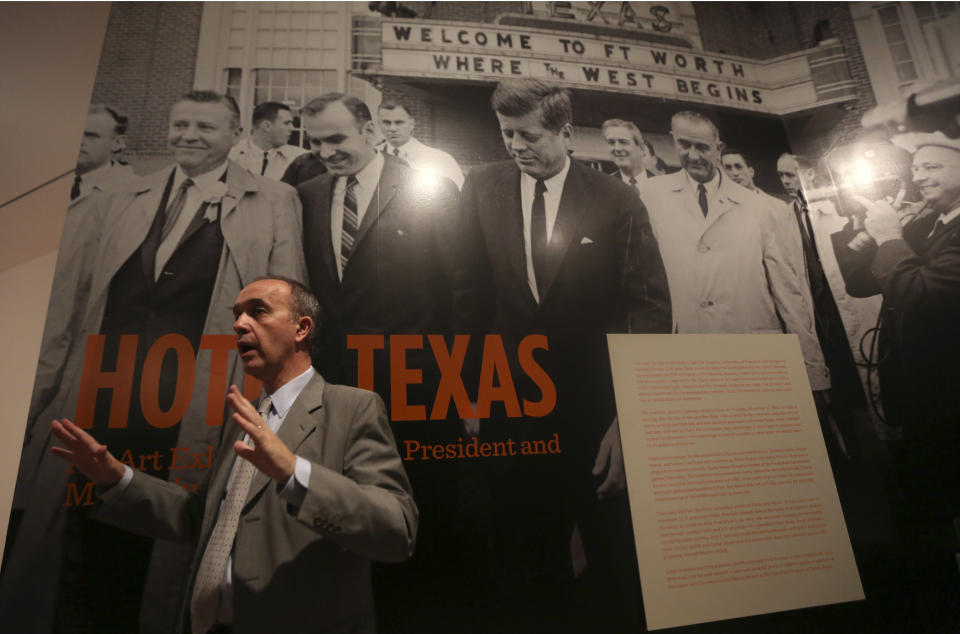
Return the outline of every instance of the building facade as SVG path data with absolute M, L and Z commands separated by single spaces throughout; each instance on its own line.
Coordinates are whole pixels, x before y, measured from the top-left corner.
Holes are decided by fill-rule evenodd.
M 727 141 L 768 162 L 789 145 L 816 152 L 857 129 L 861 113 L 876 104 L 849 6 L 836 3 L 747 3 L 651 2 L 345 3 L 226 2 L 220 3 L 120 3 L 113 8 L 93 99 L 113 104 L 131 115 L 128 156 L 139 172 L 166 161 L 165 117 L 174 96 L 194 87 L 226 91 L 237 99 L 246 126 L 254 105 L 267 100 L 283 101 L 296 110 L 313 97 L 331 90 L 353 92 L 375 107 L 381 98 L 401 98 L 417 119 L 417 138 L 453 154 L 465 168 L 505 156 L 487 100 L 496 82 L 507 76 L 534 76 L 568 85 L 574 95 L 575 115 L 574 155 L 595 162 L 608 156 L 599 131 L 603 120 L 615 117 L 635 121 L 667 163 L 675 159 L 667 133 L 670 114 L 683 104 L 709 112 L 718 121 Z M 760 177 L 773 187 L 772 171 Z

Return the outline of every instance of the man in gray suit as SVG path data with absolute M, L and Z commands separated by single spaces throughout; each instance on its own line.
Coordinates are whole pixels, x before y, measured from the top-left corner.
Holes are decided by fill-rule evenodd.
M 319 316 L 318 300 L 300 283 L 281 278 L 263 278 L 242 289 L 233 307 L 239 352 L 246 372 L 263 381 L 263 392 L 257 408 L 233 385 L 227 399 L 234 413 L 223 430 L 219 453 L 200 492 L 189 493 L 176 484 L 140 473 L 121 463 L 91 436 L 65 418 L 52 424 L 53 433 L 67 446 L 52 448 L 103 489 L 92 516 L 135 532 L 170 539 L 199 540 L 190 573 L 191 587 L 180 608 L 181 630 L 202 634 L 210 632 L 374 632 L 375 628 L 370 581 L 370 560 L 401 561 L 412 555 L 418 515 L 380 398 L 371 392 L 326 383 L 311 367 L 310 346 Z

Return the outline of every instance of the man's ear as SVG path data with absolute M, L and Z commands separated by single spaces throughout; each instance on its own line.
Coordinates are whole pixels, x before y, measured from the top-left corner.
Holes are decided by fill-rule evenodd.
M 314 327 L 313 319 L 308 316 L 301 316 L 297 322 L 297 331 L 295 337 L 296 343 L 301 343 L 307 340 Z
M 125 149 L 126 145 L 125 140 L 125 135 L 117 135 L 113 140 L 111 146 L 111 153 L 116 153 L 121 151 Z
M 365 140 L 368 145 L 376 145 L 376 127 L 373 121 L 371 120 L 365 122 L 360 129 L 361 134 L 364 136 Z

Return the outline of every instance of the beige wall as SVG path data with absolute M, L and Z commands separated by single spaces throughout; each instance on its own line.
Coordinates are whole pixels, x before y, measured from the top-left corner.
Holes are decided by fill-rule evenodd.
M 0 153 L 4 165 L 0 173 L 0 204 L 72 168 L 75 161 L 110 7 L 109 3 L 0 3 L 0 126 Z M 0 550 L 5 540 L 8 516 L 54 266 L 71 182 L 66 176 L 0 210 L 0 301 L 6 310 L 0 311 L 3 357 L 0 366 L 0 382 L 4 387 L 4 405 L 0 423 Z

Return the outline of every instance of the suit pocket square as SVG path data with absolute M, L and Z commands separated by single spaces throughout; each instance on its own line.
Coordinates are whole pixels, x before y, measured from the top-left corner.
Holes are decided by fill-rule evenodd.
M 593 240 L 588 237 L 583 237 L 581 240 L 580 244 L 583 245 L 589 244 L 593 244 Z

